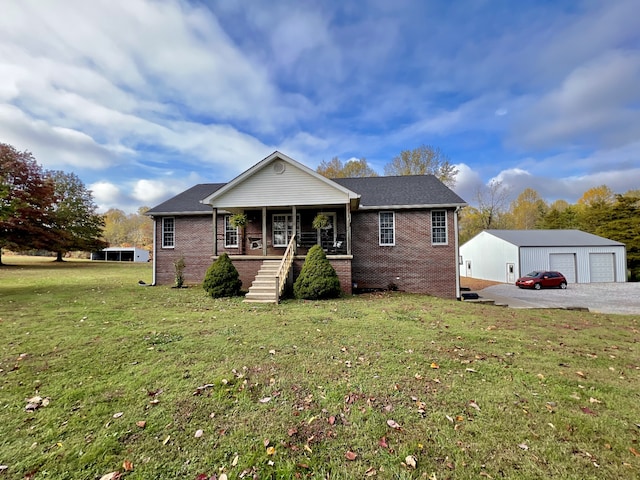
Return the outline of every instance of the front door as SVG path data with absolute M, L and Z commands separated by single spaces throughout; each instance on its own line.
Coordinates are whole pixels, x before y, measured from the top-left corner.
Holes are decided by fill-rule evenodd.
M 466 276 L 468 277 L 472 277 L 472 271 L 471 262 L 472 261 L 468 260 L 466 262 Z

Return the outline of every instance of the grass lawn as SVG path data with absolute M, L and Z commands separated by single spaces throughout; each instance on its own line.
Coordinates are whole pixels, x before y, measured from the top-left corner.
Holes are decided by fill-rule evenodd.
M 150 265 L 71 261 L 60 264 L 4 256 L 0 276 L 0 479 L 98 479 L 111 472 L 121 472 L 123 479 L 297 478 L 562 479 L 634 479 L 640 476 L 640 318 L 559 310 L 520 311 L 399 293 L 358 296 L 323 302 L 284 301 L 281 305 L 242 304 L 241 299 L 208 299 L 201 288 L 139 287 L 138 280 L 151 281 Z

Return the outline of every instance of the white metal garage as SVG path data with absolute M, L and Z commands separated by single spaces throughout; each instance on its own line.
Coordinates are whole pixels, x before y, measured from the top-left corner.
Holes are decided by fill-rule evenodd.
M 485 230 L 460 247 L 461 275 L 507 283 L 513 283 L 513 277 L 519 277 L 536 270 L 554 270 L 562 272 L 570 283 L 613 282 L 625 282 L 627 274 L 625 244 L 577 230 Z

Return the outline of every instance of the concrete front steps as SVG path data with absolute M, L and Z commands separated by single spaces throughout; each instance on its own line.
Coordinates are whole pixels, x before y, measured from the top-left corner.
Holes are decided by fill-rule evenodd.
M 276 276 L 281 260 L 264 260 L 250 288 L 243 301 L 247 303 L 277 303 L 276 280 Z

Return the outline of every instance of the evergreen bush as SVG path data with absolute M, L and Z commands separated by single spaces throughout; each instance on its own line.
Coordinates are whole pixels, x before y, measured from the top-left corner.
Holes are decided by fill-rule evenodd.
M 203 284 L 204 290 L 214 298 L 238 296 L 240 294 L 242 282 L 239 277 L 239 273 L 231 261 L 227 253 L 223 253 L 215 260 L 206 272 Z
M 328 260 L 320 245 L 313 245 L 308 252 L 300 274 L 294 284 L 294 293 L 296 298 L 309 299 L 319 299 L 334 298 L 339 296 L 341 292 L 338 276 L 335 270 Z

